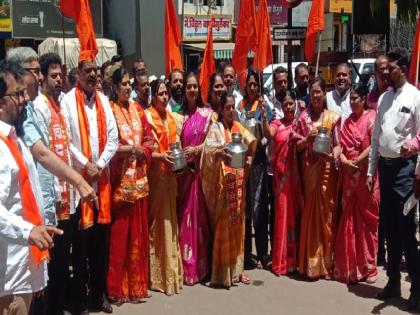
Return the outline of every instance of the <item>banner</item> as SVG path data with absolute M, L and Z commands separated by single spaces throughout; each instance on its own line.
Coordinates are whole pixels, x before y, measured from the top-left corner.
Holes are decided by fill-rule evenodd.
M 13 0 L 12 3 L 13 38 L 30 38 L 43 39 L 49 37 L 62 37 L 64 28 L 65 37 L 77 37 L 74 22 L 65 16 L 63 20 L 60 10 L 60 0 L 44 0 L 40 1 L 28 0 Z M 90 0 L 90 5 L 96 36 L 98 38 L 103 37 L 102 10 L 102 0 Z
M 329 12 L 334 13 L 341 13 L 342 8 L 343 9 L 343 13 L 352 13 L 352 0 L 330 0 L 329 3 Z M 365 0 L 368 4 L 370 2 L 366 0 Z
M 11 32 L 12 30 L 12 23 L 10 13 L 10 5 L 9 1 L 0 0 L 0 32 Z
M 206 41 L 208 32 L 208 27 L 210 24 L 211 16 L 205 15 L 184 15 L 183 26 L 183 41 Z M 213 41 L 227 41 L 231 40 L 232 34 L 232 15 L 214 15 L 215 18 L 213 30 Z

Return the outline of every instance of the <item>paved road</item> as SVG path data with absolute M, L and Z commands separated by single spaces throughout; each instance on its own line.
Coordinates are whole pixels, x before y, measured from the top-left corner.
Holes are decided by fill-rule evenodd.
M 277 277 L 267 271 L 255 270 L 248 272 L 254 283 L 248 286 L 240 285 L 229 290 L 223 289 L 213 289 L 203 285 L 197 285 L 193 287 L 185 287 L 179 295 L 168 297 L 160 293 L 152 292 L 152 298 L 141 304 L 126 304 L 114 308 L 114 314 L 119 315 L 149 314 L 158 315 L 233 315 L 238 314 L 245 315 L 274 314 L 298 315 L 302 314 L 319 315 L 388 314 L 396 315 L 408 313 L 403 311 L 403 303 L 409 294 L 409 283 L 404 281 L 402 285 L 403 298 L 391 300 L 388 304 L 374 298 L 375 294 L 383 287 L 386 282 L 385 272 L 381 269 L 379 274 L 377 283 L 373 285 L 363 283 L 356 285 L 349 286 L 333 281 L 322 280 L 314 282 L 310 282 L 283 277 Z

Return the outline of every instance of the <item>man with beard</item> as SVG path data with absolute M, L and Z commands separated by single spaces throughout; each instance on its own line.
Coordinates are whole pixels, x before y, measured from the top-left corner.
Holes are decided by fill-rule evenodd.
M 133 86 L 134 86 L 133 91 L 135 91 L 136 96 L 132 98 L 132 99 L 140 104 L 144 111 L 146 109 L 150 106 L 150 86 L 149 82 L 148 75 L 145 69 L 141 69 L 136 71 Z
M 351 77 L 350 68 L 347 63 L 340 63 L 337 67 L 335 78 L 335 89 L 327 93 L 326 97 L 327 99 L 327 109 L 333 111 L 341 116 L 341 123 L 342 125 L 352 112 L 350 105 L 350 93 Z
M 167 110 L 171 112 L 177 113 L 181 110 L 182 106 L 183 98 L 183 74 L 180 69 L 175 69 L 170 73 L 169 78 L 169 86 L 171 98 L 168 102 L 167 106 Z
M 108 165 L 118 148 L 118 133 L 115 119 L 108 100 L 106 96 L 96 90 L 97 74 L 97 67 L 94 55 L 81 54 L 83 58 L 79 59 L 78 70 L 78 85 L 66 95 L 60 104 L 71 134 L 70 149 L 75 169 L 81 173 L 93 186 L 97 190 L 99 198 L 99 208 L 91 203 L 80 203 L 76 196 L 76 215 L 75 222 L 79 222 L 79 228 L 74 230 L 73 241 L 73 262 L 76 299 L 79 313 L 88 315 L 88 291 L 91 297 L 92 308 L 108 313 L 112 313 L 112 308 L 105 296 L 106 283 L 107 259 L 109 224 L 111 220 L 111 191 Z
M 39 121 L 34 106 L 33 102 L 38 95 L 40 76 L 40 68 L 37 54 L 32 48 L 26 47 L 19 47 L 8 50 L 7 60 L 18 63 L 24 70 L 22 77 L 27 91 L 27 96 L 26 117 L 23 123 L 23 133 L 22 137 L 27 147 L 29 147 L 36 162 L 40 184 L 43 200 L 43 220 L 46 225 L 56 225 L 55 206 L 54 175 L 69 182 L 77 188 L 83 200 L 92 200 L 97 203 L 96 194 L 92 187 L 85 181 L 81 175 L 76 172 L 48 149 L 49 145 L 49 139 L 45 137 L 40 127 Z M 31 310 L 31 314 L 40 315 L 46 312 L 45 296 L 44 292 L 37 292 L 32 300 Z
M 22 78 L 24 71 L 17 63 L 2 61 L 0 65 L 0 161 L 0 222 L 0 252 L 2 253 L 0 283 L 0 314 L 28 314 L 33 293 L 42 291 L 46 286 L 47 282 L 46 271 L 46 261 L 48 257 L 48 249 L 53 246 L 53 236 L 64 232 L 52 226 L 43 226 L 42 212 L 43 202 L 36 167 L 29 150 L 22 141 L 23 123 L 26 118 L 25 111 L 26 102 L 25 95 L 25 84 Z
M 48 306 L 47 313 L 52 315 L 57 314 L 63 314 L 65 306 L 65 299 L 67 292 L 66 288 L 69 280 L 70 248 L 72 241 L 72 227 L 77 227 L 77 223 L 75 219 L 74 194 L 73 186 L 67 181 L 55 178 L 55 216 L 58 221 L 58 227 L 64 231 L 64 235 L 62 237 L 55 239 L 55 246 L 51 251 L 51 258 L 49 266 Z M 60 105 L 59 101 L 62 91 L 62 75 L 61 70 L 62 64 L 61 59 L 56 53 L 48 53 L 41 56 L 39 60 L 41 71 L 43 77 L 41 91 L 37 98 L 33 101 L 35 110 L 39 119 L 39 125 L 44 137 L 50 140 L 50 149 L 65 163 L 71 166 L 71 160 L 69 148 L 69 136 L 67 126 L 60 110 Z M 50 187 L 43 187 L 44 190 Z
M 226 65 L 223 70 L 223 81 L 227 89 L 227 92 L 233 94 L 235 98 L 235 108 L 238 109 L 238 108 L 241 103 L 243 99 L 243 97 L 240 93 L 239 91 L 235 90 L 236 77 L 236 73 L 234 67 L 231 65 Z
M 389 88 L 390 81 L 388 69 L 388 58 L 383 55 L 377 57 L 374 64 L 375 76 L 375 83 L 374 87 L 370 93 L 369 93 L 367 101 L 371 108 L 376 111 L 378 106 L 379 97 Z
M 295 79 L 296 87 L 294 88 L 294 92 L 296 96 L 296 99 L 301 100 L 305 102 L 305 107 L 308 107 L 309 103 L 308 85 L 309 81 L 309 71 L 308 67 L 305 63 L 301 63 L 296 66 L 295 71 L 295 76 L 294 81 Z
M 378 298 L 384 300 L 401 296 L 400 271 L 400 265 L 403 252 L 405 257 L 407 268 L 411 281 L 411 293 L 407 305 L 407 310 L 413 310 L 418 307 L 420 299 L 420 259 L 417 244 L 415 215 L 416 203 L 406 202 L 412 197 L 417 158 L 416 154 L 412 156 L 402 148 L 405 143 L 415 137 L 417 132 L 420 128 L 420 92 L 414 86 L 407 82 L 409 68 L 409 56 L 406 50 L 401 48 L 397 48 L 387 54 L 391 88 L 381 95 L 375 120 L 369 162 L 367 184 L 370 191 L 373 186 L 372 178 L 378 164 L 381 203 L 380 214 L 384 220 L 388 259 L 387 270 L 388 282 L 382 291 L 377 294 Z

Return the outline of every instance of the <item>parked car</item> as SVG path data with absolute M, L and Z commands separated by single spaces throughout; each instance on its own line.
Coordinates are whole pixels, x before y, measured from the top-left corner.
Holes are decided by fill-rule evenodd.
M 272 74 L 273 70 L 280 66 L 282 66 L 287 69 L 287 63 L 280 63 L 276 64 L 270 65 L 265 68 L 263 72 L 263 80 L 264 84 L 263 84 L 265 92 L 266 91 L 271 91 L 272 89 Z M 293 87 L 295 87 L 294 75 L 296 66 L 300 64 L 301 63 L 303 63 L 307 65 L 307 62 L 292 62 L 292 71 Z
M 357 72 L 361 75 L 364 74 L 373 75 L 374 73 L 374 67 L 375 59 L 373 58 L 362 58 L 358 59 L 348 60 L 348 63 L 351 65 L 352 69 L 352 82 L 356 84 L 360 82 L 360 78 L 357 73 Z M 355 70 L 356 68 L 357 70 L 356 72 Z

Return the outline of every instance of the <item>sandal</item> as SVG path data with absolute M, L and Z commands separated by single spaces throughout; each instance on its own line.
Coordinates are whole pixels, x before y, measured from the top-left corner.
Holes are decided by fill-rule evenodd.
M 240 276 L 240 280 L 243 284 L 247 285 L 251 284 L 251 279 L 246 273 L 242 273 Z

